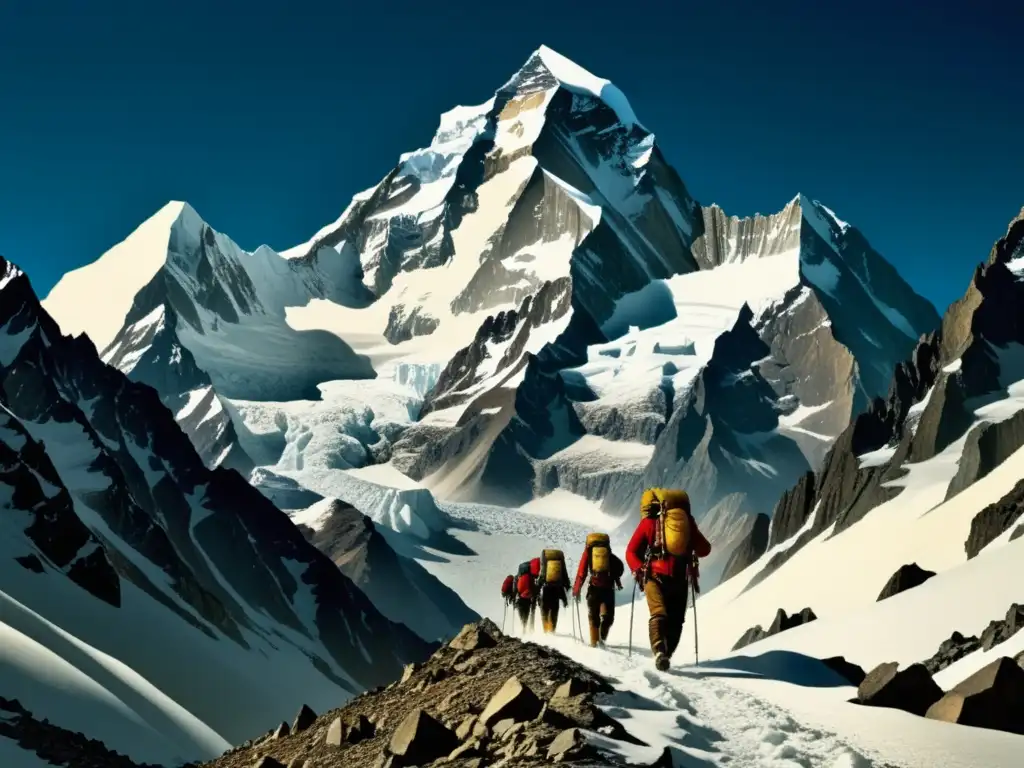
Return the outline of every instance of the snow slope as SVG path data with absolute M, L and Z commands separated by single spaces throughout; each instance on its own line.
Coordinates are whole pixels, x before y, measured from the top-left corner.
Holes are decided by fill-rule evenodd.
M 971 633 L 1004 614 L 1011 603 L 1021 601 L 1020 585 L 1024 579 L 1024 540 L 994 544 L 969 562 L 963 549 L 976 511 L 1006 495 L 1024 473 L 1024 448 L 984 478 L 946 502 L 945 489 L 955 470 L 956 453 L 962 443 L 935 458 L 912 467 L 904 491 L 891 502 L 878 507 L 857 523 L 834 537 L 819 536 L 763 581 L 748 588 L 751 579 L 774 553 L 770 550 L 761 560 L 702 598 L 709 618 L 702 623 L 701 640 L 710 653 L 724 654 L 750 625 L 767 625 L 778 607 L 791 612 L 811 606 L 819 620 L 752 645 L 759 651 L 778 647 L 803 651 L 824 657 L 840 654 L 867 669 L 887 660 L 906 664 L 927 659 L 954 630 Z M 913 562 L 939 574 L 924 584 L 876 604 L 875 600 L 885 583 L 900 566 Z
M 619 606 L 607 649 L 592 649 L 573 640 L 572 612 L 562 615 L 555 636 L 531 635 L 530 640 L 552 646 L 613 679 L 621 692 L 603 704 L 635 734 L 655 745 L 649 748 L 621 746 L 597 735 L 589 736 L 603 746 L 616 749 L 639 764 L 653 763 L 667 743 L 678 766 L 714 766 L 864 768 L 891 766 L 906 768 L 966 768 L 979 765 L 1006 768 L 1018 765 L 1022 737 L 925 720 L 897 711 L 859 707 L 846 701 L 856 692 L 844 681 L 813 659 L 842 652 L 860 664 L 871 660 L 871 642 L 891 642 L 900 631 L 910 634 L 924 653 L 902 653 L 908 662 L 931 654 L 949 631 L 949 623 L 970 619 L 964 609 L 980 620 L 996 604 L 1007 605 L 994 597 L 976 610 L 947 590 L 962 574 L 949 573 L 945 584 L 909 604 L 911 597 L 943 579 L 943 574 L 916 589 L 852 614 L 849 621 L 831 616 L 750 646 L 737 656 L 716 644 L 725 614 L 752 611 L 718 596 L 734 584 L 731 580 L 698 601 L 701 656 L 699 667 L 693 664 L 692 616 L 688 622 L 672 669 L 664 673 L 654 670 L 646 644 L 647 611 L 642 597 L 634 605 L 632 658 L 629 654 L 629 588 L 619 595 Z M 498 591 L 504 573 L 544 546 L 559 546 L 572 559 L 589 529 L 547 521 L 538 529 L 536 517 L 520 512 L 452 504 L 450 514 L 494 524 L 501 534 L 457 533 L 474 550 L 472 555 L 422 563 L 429 571 L 451 583 L 474 609 L 502 623 L 503 608 Z M 992 559 L 983 578 L 965 582 L 967 591 L 995 581 L 993 571 L 1016 578 L 1021 550 L 1007 553 L 1000 563 Z M 952 604 L 959 607 L 953 616 L 944 615 L 941 630 L 920 619 Z M 960 679 L 983 662 L 964 659 L 952 674 Z M 827 628 L 830 641 L 811 642 L 815 630 Z M 1004 599 L 1018 581 L 1004 577 Z M 899 650 L 880 654 L 878 659 L 900 658 Z M 505 619 L 506 632 L 518 633 L 510 619 Z M 986 555 L 961 568 L 979 567 Z M 856 647 L 865 644 L 864 658 L 857 658 Z M 879 634 L 880 620 L 889 630 Z M 978 629 L 976 620 L 964 629 Z

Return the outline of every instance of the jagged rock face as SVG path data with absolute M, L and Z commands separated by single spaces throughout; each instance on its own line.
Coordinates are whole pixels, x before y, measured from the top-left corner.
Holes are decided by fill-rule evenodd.
M 31 435 L 14 415 L 4 407 L 0 406 L 0 488 L 4 498 L 5 516 L 22 515 L 25 536 L 44 558 L 47 565 L 62 572 L 71 580 L 96 597 L 116 607 L 120 605 L 120 581 L 98 540 L 75 514 L 72 498 L 49 459 L 42 444 L 32 439 Z M 46 568 L 40 558 L 27 547 L 26 554 L 17 559 L 26 569 L 43 574 Z
M 923 569 L 914 562 L 900 567 L 887 582 L 878 596 L 877 601 L 883 600 L 919 586 L 937 574 L 934 572 Z
M 761 513 L 754 518 L 750 530 L 731 554 L 722 573 L 721 580 L 724 581 L 741 572 L 760 558 L 767 549 L 768 545 L 771 520 L 768 515 Z
M 727 215 L 718 205 L 703 207 L 704 233 L 694 244 L 693 255 L 702 269 L 710 269 L 718 266 L 788 253 L 800 247 L 802 212 L 799 205 L 790 204 L 780 213 L 769 216 L 758 214 L 748 218 L 742 218 Z
M 968 559 L 974 558 L 989 544 L 1011 528 L 1024 514 L 1024 480 L 1022 480 L 1003 498 L 979 511 L 972 521 L 970 532 L 964 546 Z
M 334 499 L 314 527 L 301 526 L 308 540 L 335 563 L 345 575 L 363 591 L 383 614 L 394 621 L 403 621 L 414 631 L 426 640 L 435 641 L 451 636 L 455 628 L 479 619 L 454 592 L 427 571 L 416 561 L 396 553 L 377 529 L 373 521 L 350 505 Z
M 17 481 L 19 463 L 29 466 L 40 485 L 34 489 L 21 471 L 22 486 L 14 495 L 16 507 L 41 490 L 49 501 L 34 510 L 35 522 L 25 531 L 55 568 L 107 601 L 116 603 L 117 585 L 108 568 L 178 618 L 212 638 L 238 644 L 240 653 L 257 640 L 293 644 L 326 679 L 345 690 L 374 684 L 395 674 L 405 660 L 430 651 L 430 646 L 404 627 L 384 619 L 360 590 L 306 540 L 289 519 L 231 469 L 208 470 L 153 389 L 102 363 L 88 337 L 64 338 L 38 302 L 26 277 L 5 261 L 0 284 L 0 402 L 12 425 L 4 433 L 4 460 Z M 215 723 L 224 715 L 209 711 L 211 702 L 188 700 L 195 692 L 166 669 L 145 669 L 150 680 Z M 373 646 L 375 655 L 352 667 L 352 657 Z M 387 646 L 371 639 L 383 634 L 391 638 Z
M 921 341 L 910 359 L 896 368 L 887 400 L 876 400 L 868 411 L 856 419 L 834 444 L 813 483 L 806 478 L 781 499 L 774 513 L 775 519 L 786 523 L 773 525 L 771 546 L 797 533 L 812 508 L 816 510 L 814 522 L 798 541 L 772 560 L 751 584 L 759 582 L 799 550 L 802 545 L 834 524 L 836 534 L 859 520 L 873 508 L 897 496 L 900 488 L 884 485 L 903 476 L 903 463 L 929 460 L 946 450 L 956 450 L 962 440 L 957 471 L 950 480 L 947 499 L 977 481 L 1024 443 L 1024 417 L 1012 407 L 999 409 L 995 414 L 983 407 L 1006 397 L 1008 388 L 1024 376 L 1019 360 L 1024 343 L 1024 284 L 1019 275 L 1024 253 L 1024 212 L 1010 223 L 1007 234 L 996 243 L 987 262 L 979 266 L 964 297 L 949 307 L 938 330 Z M 966 546 L 975 552 L 989 540 L 990 518 L 1000 516 L 991 510 L 983 510 L 973 527 L 975 543 Z

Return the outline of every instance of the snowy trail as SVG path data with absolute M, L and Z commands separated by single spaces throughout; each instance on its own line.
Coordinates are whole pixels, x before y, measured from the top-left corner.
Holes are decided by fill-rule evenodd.
M 737 766 L 765 768 L 894 768 L 899 763 L 885 762 L 820 726 L 803 724 L 790 710 L 736 684 L 737 670 L 684 664 L 693 658 L 693 636 L 689 617 L 676 659 L 676 666 L 664 673 L 654 670 L 647 645 L 647 609 L 642 599 L 637 600 L 634 621 L 632 658 L 627 652 L 630 617 L 630 583 L 619 595 L 616 617 L 607 649 L 592 649 L 573 638 L 574 602 L 560 612 L 557 633 L 548 636 L 537 630 L 522 639 L 550 646 L 611 678 L 619 692 L 610 697 L 604 707 L 638 738 L 656 746 L 639 747 L 592 735 L 595 742 L 637 764 L 651 764 L 668 744 L 677 767 Z M 449 505 L 448 513 L 473 521 L 486 531 L 460 531 L 456 535 L 472 549 L 474 554 L 421 561 L 424 567 L 454 588 L 473 609 L 501 624 L 504 607 L 497 587 L 510 564 L 547 545 L 564 548 L 574 574 L 576 551 L 587 530 L 583 525 L 510 510 Z M 505 612 L 505 633 L 521 638 L 512 610 Z M 585 604 L 579 604 L 579 615 L 585 626 L 587 620 Z
M 552 647 L 610 677 L 620 692 L 611 696 L 604 709 L 622 722 L 636 737 L 659 746 L 637 747 L 599 738 L 598 743 L 641 765 L 656 760 L 667 742 L 676 765 L 691 768 L 710 766 L 748 766 L 752 768 L 876 768 L 895 765 L 858 751 L 836 734 L 798 722 L 788 710 L 729 683 L 729 677 L 738 673 L 712 666 L 680 666 L 663 673 L 653 668 L 643 637 L 630 658 L 625 647 L 611 646 L 606 649 L 592 649 L 575 641 L 565 626 L 554 635 L 532 634 L 523 639 Z

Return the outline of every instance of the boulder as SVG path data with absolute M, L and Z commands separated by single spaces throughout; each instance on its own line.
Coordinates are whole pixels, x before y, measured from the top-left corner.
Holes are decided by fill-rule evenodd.
M 735 651 L 759 641 L 767 637 L 767 635 L 760 624 L 746 630 L 733 646 L 731 650 Z
M 929 708 L 926 714 L 927 718 L 977 727 L 1000 730 L 1024 735 L 1024 671 L 1012 658 L 1002 657 L 986 666 L 957 685 Z
M 510 718 L 517 722 L 529 721 L 535 718 L 541 713 L 542 703 L 538 697 L 516 677 L 512 676 L 504 684 L 490 699 L 479 719 L 480 724 L 489 726 L 503 719 Z
M 325 745 L 338 747 L 343 743 L 345 735 L 345 730 L 344 725 L 340 717 L 336 717 L 332 722 L 329 727 L 324 740 Z
M 889 579 L 881 591 L 876 601 L 881 601 L 900 593 L 919 586 L 937 573 L 920 568 L 916 562 L 901 566 Z
M 590 686 L 584 681 L 576 677 L 572 677 L 557 688 L 551 696 L 552 699 L 570 698 L 590 691 Z
M 497 722 L 493 727 L 492 731 L 495 737 L 501 738 L 517 724 L 515 720 L 511 718 L 507 718 Z
M 453 750 L 448 756 L 448 761 L 453 761 L 480 756 L 481 752 L 478 743 L 474 742 L 468 742 L 460 745 Z
M 581 730 L 577 728 L 572 728 L 563 731 L 556 736 L 549 746 L 547 752 L 547 759 L 553 761 L 562 761 L 567 758 L 575 756 L 583 752 L 586 746 L 586 740 Z
M 821 662 L 855 686 L 859 686 L 863 681 L 866 676 L 866 674 L 860 666 L 848 661 L 842 655 L 821 660 Z
M 981 646 L 983 650 L 989 650 L 1010 638 L 1024 627 L 1024 608 L 1015 603 L 1010 606 L 1004 620 L 991 622 L 981 635 Z
M 267 756 L 265 756 L 260 758 L 254 763 L 253 768 L 287 768 L 284 764 L 274 758 Z
M 477 720 L 476 715 L 470 715 L 465 718 L 457 728 L 455 732 L 456 736 L 460 742 L 466 741 L 472 733 Z
M 415 673 L 420 669 L 421 665 L 417 663 L 406 664 L 404 668 L 402 677 L 400 683 L 407 683 Z
M 317 714 L 307 705 L 303 705 L 294 720 L 290 730 L 294 733 L 299 733 L 304 731 L 313 725 L 317 718 Z
M 494 637 L 477 624 L 466 624 L 457 636 L 450 641 L 449 646 L 457 650 L 468 651 L 472 651 L 484 648 L 490 648 L 496 646 L 497 642 Z
M 1024 667 L 1024 652 L 1022 652 L 1015 659 L 1019 666 L 1020 665 L 1023 669 Z
M 314 768 L 314 764 L 308 759 L 304 758 L 293 758 L 288 764 L 287 768 Z
M 934 655 L 922 663 L 930 673 L 935 674 L 951 665 L 960 659 L 977 650 L 981 647 L 981 640 L 975 636 L 966 637 L 959 632 L 954 631 L 951 636 L 942 642 Z
M 458 740 L 453 732 L 421 709 L 417 708 L 411 711 L 402 721 L 393 733 L 389 745 L 389 753 L 396 758 L 395 765 L 414 766 L 426 764 L 448 755 L 459 746 Z
M 732 650 L 738 650 L 768 637 L 804 624 L 809 623 L 817 618 L 812 609 L 808 607 L 789 616 L 782 608 L 778 609 L 774 619 L 767 631 L 758 625 L 747 630 L 733 646 Z
M 274 731 L 271 738 L 275 739 L 279 739 L 284 738 L 290 735 L 290 727 L 286 722 L 282 722 Z
M 881 663 L 867 675 L 858 687 L 857 702 L 864 705 L 899 709 L 918 715 L 924 715 L 930 706 L 944 696 L 942 691 L 922 664 L 914 664 L 903 670 L 898 670 L 898 662 Z

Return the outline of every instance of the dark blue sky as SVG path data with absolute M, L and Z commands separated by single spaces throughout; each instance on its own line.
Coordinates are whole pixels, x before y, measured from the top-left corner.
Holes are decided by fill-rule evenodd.
M 820 199 L 861 230 L 940 310 L 963 292 L 972 271 L 1024 203 L 1022 68 L 1017 39 L 1024 17 L 1016 2 L 980 0 L 972 3 L 870 2 L 627 0 L 479 2 L 259 2 L 10 0 L 0 5 L 0 252 L 27 267 L 41 296 L 67 270 L 93 260 L 169 199 L 187 199 L 212 226 L 246 246 L 293 246 L 339 215 L 353 193 L 377 183 L 401 153 L 428 144 L 440 113 L 453 105 L 483 102 L 543 42 L 621 87 L 696 197 L 740 215 L 778 210 L 799 191 Z

